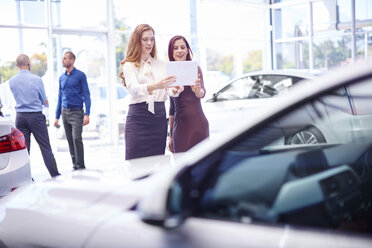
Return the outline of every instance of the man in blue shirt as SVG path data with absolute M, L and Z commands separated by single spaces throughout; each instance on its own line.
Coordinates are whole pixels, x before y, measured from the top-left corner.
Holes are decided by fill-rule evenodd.
M 39 145 L 43 158 L 45 164 L 49 172 L 52 177 L 59 175 L 56 163 L 51 147 L 45 117 L 42 113 L 42 105 L 47 105 L 48 101 L 45 92 L 44 85 L 41 78 L 35 75 L 30 72 L 30 60 L 28 56 L 24 54 L 22 54 L 17 57 L 16 64 L 19 70 L 18 74 L 12 77 L 9 82 L 10 88 L 16 102 L 16 126 L 24 135 L 28 151 L 30 154 L 30 147 L 31 143 L 30 138 L 32 133 Z
M 73 169 L 85 169 L 84 156 L 84 149 L 82 139 L 83 126 L 89 124 L 89 118 L 91 103 L 90 94 L 85 73 L 74 68 L 75 56 L 72 52 L 66 52 L 63 57 L 62 63 L 66 70 L 59 78 L 59 91 L 56 112 L 56 118 L 54 126 L 58 127 L 61 114 L 67 140 L 69 145 L 69 149 L 73 164 Z M 85 103 L 85 114 L 83 107 Z

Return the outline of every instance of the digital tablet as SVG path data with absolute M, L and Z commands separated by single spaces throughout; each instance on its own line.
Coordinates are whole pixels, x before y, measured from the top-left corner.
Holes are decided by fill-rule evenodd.
M 171 61 L 166 63 L 166 75 L 169 76 L 176 76 L 176 82 L 171 85 L 173 86 L 190 85 L 194 85 L 197 78 L 198 73 L 198 69 L 197 62 L 195 61 Z

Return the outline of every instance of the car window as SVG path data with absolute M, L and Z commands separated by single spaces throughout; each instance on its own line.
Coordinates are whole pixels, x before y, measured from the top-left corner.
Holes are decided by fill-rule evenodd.
M 283 92 L 281 91 L 285 91 L 285 93 L 288 89 L 289 88 L 298 82 L 304 79 L 304 78 L 294 76 L 290 76 L 276 75 L 276 79 L 275 80 L 271 79 L 271 81 L 275 82 L 272 86 L 277 90 L 279 94 Z
M 372 78 L 362 82 L 335 90 L 310 101 L 298 107 L 279 118 L 265 123 L 254 131 L 242 135 L 191 168 L 187 187 L 193 192 L 188 205 L 192 207 L 192 215 L 203 218 L 220 219 L 245 223 L 286 224 L 324 228 L 340 231 L 372 233 L 372 116 L 370 112 L 372 104 Z M 301 143 L 308 136 L 317 142 Z M 355 108 L 364 110 L 362 112 L 352 110 Z M 288 145 L 289 139 L 294 142 Z
M 286 75 L 262 75 L 257 78 L 252 90 L 250 94 L 250 98 L 267 98 L 275 96 L 279 94 L 287 93 L 287 90 L 294 84 L 301 80 L 302 80 L 302 78 Z
M 253 98 L 267 98 L 272 97 L 280 93 L 286 93 L 288 88 L 304 78 L 294 76 L 286 75 L 253 75 L 241 78 L 233 82 L 224 88 L 219 92 L 216 97 L 217 101 L 234 100 L 246 99 Z
M 255 78 L 249 77 L 245 77 L 237 80 L 233 82 L 221 90 L 217 95 L 217 101 L 245 99 L 249 97 L 250 92 L 255 82 Z

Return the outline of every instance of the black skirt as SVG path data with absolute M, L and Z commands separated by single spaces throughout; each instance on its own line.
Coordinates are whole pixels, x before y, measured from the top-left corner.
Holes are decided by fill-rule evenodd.
M 155 114 L 149 113 L 147 103 L 143 102 L 136 104 L 130 104 L 126 120 L 125 133 L 125 145 L 126 149 L 125 156 L 125 160 L 155 155 L 160 155 L 165 153 L 167 133 L 167 126 L 165 106 L 164 102 L 155 102 L 154 108 L 155 110 Z

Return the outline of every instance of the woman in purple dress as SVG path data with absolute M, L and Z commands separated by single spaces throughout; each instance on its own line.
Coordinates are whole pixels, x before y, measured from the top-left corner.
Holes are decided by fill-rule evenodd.
M 174 153 L 186 151 L 200 142 L 209 136 L 209 125 L 202 108 L 200 99 L 205 96 L 205 90 L 201 68 L 199 66 L 198 71 L 198 78 L 196 81 L 195 85 L 188 86 L 184 86 L 184 90 L 180 93 L 178 97 L 170 97 L 169 123 L 170 127 L 170 132 L 169 149 Z M 169 61 L 181 61 L 192 60 L 192 52 L 188 42 L 183 36 L 175 36 L 169 41 L 168 52 Z

